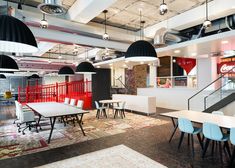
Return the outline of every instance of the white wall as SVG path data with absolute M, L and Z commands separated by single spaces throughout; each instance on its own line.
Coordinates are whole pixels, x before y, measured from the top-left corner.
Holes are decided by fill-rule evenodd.
M 138 88 L 137 91 L 137 95 L 152 96 L 156 96 L 156 106 L 158 107 L 174 109 L 180 110 L 187 109 L 188 107 L 188 98 L 189 98 L 196 93 L 201 89 L 210 83 L 217 78 L 216 69 L 216 59 L 214 58 L 202 58 L 197 60 L 197 82 L 198 86 L 196 89 L 184 88 Z M 204 96 L 208 94 L 209 91 L 205 91 L 192 99 L 191 104 L 192 109 L 200 111 L 204 110 Z
M 65 76 L 44 76 L 43 79 L 43 84 L 56 84 L 54 83 L 58 82 L 56 83 L 65 82 Z
M 114 70 L 113 68 L 111 72 L 112 86 L 121 87 L 119 88 L 124 88 L 124 87 L 119 80 L 115 80 L 118 78 L 121 79 L 122 83 L 125 84 L 125 69 L 123 68 L 115 68 Z
M 235 109 L 234 111 L 235 107 L 235 102 L 233 102 L 231 103 L 219 110 L 219 111 L 223 111 L 225 115 L 230 115 L 231 116 L 235 115 Z
M 151 86 L 156 87 L 157 84 L 156 79 L 157 73 L 157 69 L 156 68 L 158 67 L 154 66 L 149 66 L 149 76 L 150 80 L 149 78 L 150 84 Z

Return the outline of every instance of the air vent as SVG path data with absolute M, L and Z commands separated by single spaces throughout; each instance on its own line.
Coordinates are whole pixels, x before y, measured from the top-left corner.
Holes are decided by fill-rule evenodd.
M 38 9 L 42 10 L 40 11 L 46 14 L 53 15 L 62 15 L 66 13 L 66 9 L 62 6 L 61 0 L 45 0 L 43 1 L 44 3 L 38 5 Z

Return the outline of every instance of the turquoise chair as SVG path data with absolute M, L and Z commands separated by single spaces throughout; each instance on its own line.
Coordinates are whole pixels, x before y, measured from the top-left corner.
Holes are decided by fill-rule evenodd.
M 223 134 L 220 128 L 217 124 L 206 122 L 204 123 L 203 124 L 203 134 L 206 139 L 206 140 L 202 155 L 202 158 L 204 158 L 208 147 L 211 140 L 219 143 L 219 150 L 221 162 L 222 162 L 222 147 L 221 142 L 224 142 L 224 145 L 227 150 L 229 155 L 231 155 L 230 152 L 228 143 L 229 137 L 229 135 L 227 134 Z
M 201 128 L 193 127 L 193 125 L 191 121 L 185 118 L 179 118 L 178 121 L 178 125 L 180 132 L 181 130 L 181 135 L 179 143 L 178 148 L 179 149 L 182 143 L 185 132 L 186 133 L 191 136 L 192 153 L 192 154 L 194 158 L 194 142 L 193 135 L 197 135 L 198 139 L 202 149 L 203 149 L 203 146 L 200 134 L 202 131 L 202 129 Z
M 232 167 L 232 164 L 235 157 L 235 128 L 231 128 L 230 131 L 230 141 L 232 145 L 233 143 L 234 148 L 233 146 L 233 150 L 230 162 L 230 166 Z

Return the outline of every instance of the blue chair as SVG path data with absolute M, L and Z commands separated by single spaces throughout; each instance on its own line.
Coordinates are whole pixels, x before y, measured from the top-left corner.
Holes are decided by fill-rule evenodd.
M 201 148 L 203 149 L 203 146 L 200 134 L 202 131 L 202 129 L 201 128 L 193 127 L 193 125 L 191 121 L 185 118 L 179 118 L 178 121 L 178 125 L 180 132 L 181 130 L 181 135 L 179 143 L 178 148 L 179 149 L 182 143 L 185 132 L 186 133 L 191 136 L 192 154 L 194 158 L 194 142 L 193 135 L 197 135 Z
M 203 124 L 203 134 L 206 139 L 206 140 L 202 155 L 202 158 L 204 158 L 208 147 L 211 140 L 219 143 L 219 150 L 221 162 L 223 162 L 222 159 L 222 147 L 221 142 L 224 142 L 224 145 L 227 150 L 229 155 L 231 155 L 230 152 L 228 143 L 229 135 L 227 134 L 223 134 L 220 128 L 217 124 L 206 122 L 204 123 Z
M 230 131 L 230 141 L 233 146 L 234 146 L 233 149 L 233 150 L 230 162 L 230 166 L 232 167 L 232 164 L 235 157 L 235 128 L 231 128 Z

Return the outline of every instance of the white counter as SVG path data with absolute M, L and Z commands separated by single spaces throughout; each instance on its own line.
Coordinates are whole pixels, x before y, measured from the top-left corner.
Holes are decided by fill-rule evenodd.
M 113 94 L 112 97 L 114 99 L 121 100 L 126 102 L 126 106 L 125 108 L 129 110 L 134 111 L 140 112 L 148 114 L 156 113 L 156 97 L 154 96 L 144 96 L 136 95 L 118 94 Z
M 184 110 L 188 108 L 188 98 L 189 98 L 198 91 L 197 89 L 181 88 L 138 88 L 137 91 L 137 95 L 148 96 L 155 96 L 156 98 L 156 107 L 167 108 L 169 109 Z M 198 96 L 197 98 L 193 99 L 191 103 L 191 107 L 193 107 L 193 110 L 197 110 L 199 111 L 204 110 L 200 107 L 204 107 L 203 102 L 204 99 Z

